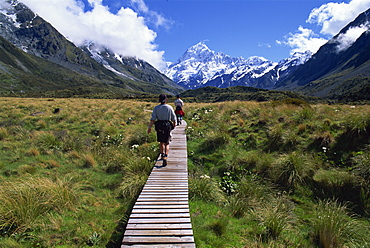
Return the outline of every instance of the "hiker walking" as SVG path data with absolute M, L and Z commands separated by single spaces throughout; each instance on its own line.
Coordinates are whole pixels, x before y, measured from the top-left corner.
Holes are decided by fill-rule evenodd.
M 180 95 L 177 95 L 176 98 L 178 98 L 174 101 L 175 107 L 175 113 L 176 115 L 177 125 L 181 125 L 182 119 L 182 118 L 184 115 L 185 114 L 183 110 L 183 106 L 184 104 L 181 98 L 180 99 Z
M 154 107 L 148 128 L 148 134 L 150 133 L 152 128 L 153 124 L 155 125 L 155 129 L 157 133 L 157 141 L 160 142 L 159 145 L 160 150 L 161 160 L 163 160 L 163 166 L 167 166 L 167 159 L 169 151 L 169 146 L 171 134 L 171 130 L 175 127 L 175 121 L 176 117 L 173 109 L 170 105 L 166 104 L 168 100 L 166 94 L 159 94 L 159 100 L 160 104 Z

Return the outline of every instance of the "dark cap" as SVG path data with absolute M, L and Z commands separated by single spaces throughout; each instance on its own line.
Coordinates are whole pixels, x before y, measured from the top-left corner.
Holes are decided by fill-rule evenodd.
M 165 103 L 167 99 L 167 98 L 166 94 L 160 94 L 159 97 L 159 102 L 161 103 Z

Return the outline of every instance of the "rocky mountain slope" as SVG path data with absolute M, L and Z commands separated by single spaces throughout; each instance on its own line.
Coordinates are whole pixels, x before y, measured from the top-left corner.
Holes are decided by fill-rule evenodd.
M 90 77 L 92 81 L 98 80 L 103 85 L 118 87 L 117 92 L 126 92 L 130 94 L 134 92 L 141 93 L 153 93 L 166 92 L 170 94 L 175 94 L 183 90 L 183 89 L 153 67 L 144 61 L 131 58 L 127 58 L 113 54 L 107 50 L 102 51 L 92 50 L 91 46 L 83 48 L 76 47 L 73 43 L 69 41 L 62 35 L 51 25 L 36 14 L 31 11 L 28 7 L 16 0 L 5 0 L 0 7 L 0 36 L 20 49 L 24 52 L 39 57 L 73 71 L 83 76 Z M 3 69 L 2 74 L 15 78 L 20 77 L 13 74 L 14 70 L 7 70 Z M 65 88 L 69 88 L 68 83 Z

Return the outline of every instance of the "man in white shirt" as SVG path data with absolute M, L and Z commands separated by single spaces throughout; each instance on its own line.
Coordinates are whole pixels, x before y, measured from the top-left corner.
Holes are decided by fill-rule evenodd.
M 155 129 L 157 132 L 157 141 L 160 142 L 159 145 L 161 156 L 162 161 L 163 159 L 163 166 L 167 166 L 167 159 L 169 151 L 169 147 L 171 132 L 175 126 L 175 122 L 176 118 L 175 113 L 173 109 L 170 105 L 166 104 L 168 99 L 165 94 L 159 95 L 159 100 L 160 104 L 154 107 L 148 128 L 148 135 L 151 131 L 153 124 L 155 124 Z

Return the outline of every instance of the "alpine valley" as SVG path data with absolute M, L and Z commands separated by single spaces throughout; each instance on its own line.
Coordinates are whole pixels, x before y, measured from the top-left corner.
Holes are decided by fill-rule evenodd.
M 369 10 L 361 14 L 344 28 L 315 54 L 308 51 L 304 53 L 295 53 L 291 57 L 275 62 L 256 56 L 245 59 L 241 57 L 234 58 L 223 53 L 212 51 L 203 41 L 191 47 L 175 62 L 168 64 L 168 68 L 161 72 L 143 60 L 118 54 L 91 41 L 86 41 L 84 46 L 78 47 L 62 35 L 49 23 L 17 0 L 1 0 L 0 5 L 0 94 L 7 96 L 90 97 L 105 98 L 149 97 L 162 92 L 173 95 L 187 91 L 185 95 L 194 96 L 199 88 L 215 87 L 221 89 L 238 86 L 242 94 L 264 92 L 280 92 L 288 97 L 291 92 L 343 102 L 362 101 L 370 101 L 370 51 Z M 356 28 L 361 28 L 365 31 L 356 41 L 343 47 L 341 41 L 347 32 Z M 227 90 L 233 94 L 235 90 Z

